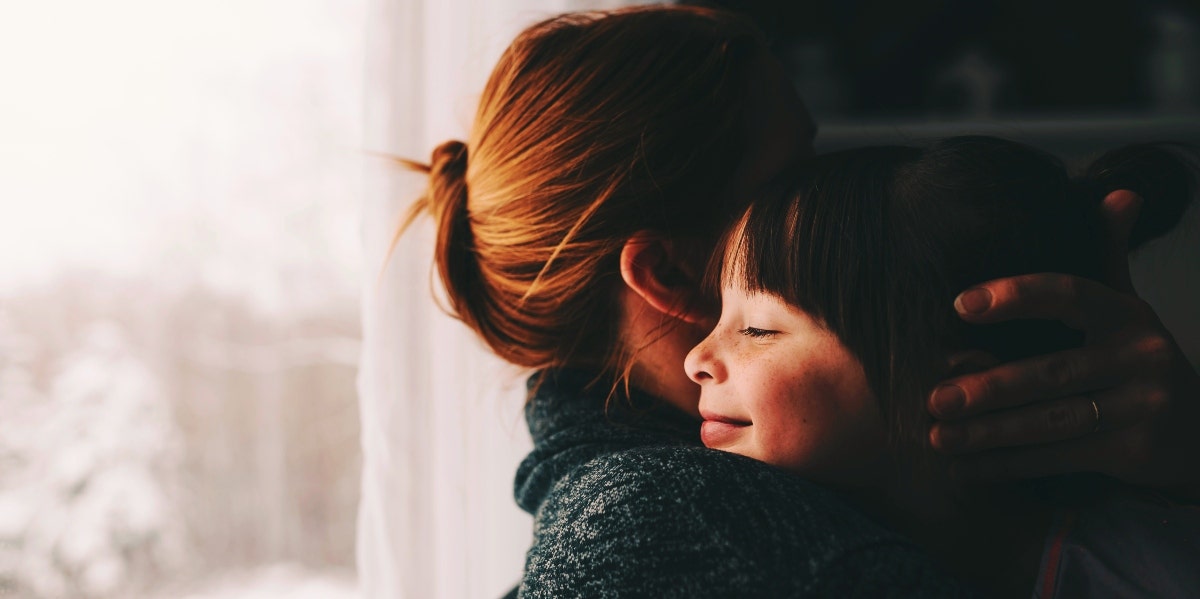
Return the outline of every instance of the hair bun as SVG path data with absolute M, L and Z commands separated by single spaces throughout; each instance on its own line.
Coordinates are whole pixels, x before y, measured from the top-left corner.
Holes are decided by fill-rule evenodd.
M 459 177 L 465 176 L 468 152 L 466 144 L 458 140 L 450 140 L 439 145 L 433 151 L 431 159 L 431 176 L 437 177 L 448 175 Z
M 1129 189 L 1141 195 L 1144 200 L 1138 218 L 1130 234 L 1129 247 L 1132 251 L 1147 242 L 1163 235 L 1177 225 L 1188 206 L 1196 196 L 1199 164 L 1196 147 L 1178 143 L 1157 142 L 1126 146 L 1106 153 L 1090 165 L 1084 175 L 1095 203 L 1099 204 L 1109 192 L 1119 189 Z
M 466 219 L 467 201 L 466 169 L 468 152 L 466 144 L 457 140 L 451 140 L 438 145 L 432 153 L 429 171 L 430 181 L 427 210 L 438 220 L 449 226 L 460 227 Z

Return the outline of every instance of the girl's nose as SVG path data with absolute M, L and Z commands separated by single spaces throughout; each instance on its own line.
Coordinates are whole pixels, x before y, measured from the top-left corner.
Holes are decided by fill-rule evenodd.
M 685 359 L 684 366 L 686 373 L 692 381 L 702 385 L 708 382 L 719 382 L 722 377 L 722 370 L 719 363 L 715 358 L 713 351 L 712 335 L 710 334 L 690 351 Z

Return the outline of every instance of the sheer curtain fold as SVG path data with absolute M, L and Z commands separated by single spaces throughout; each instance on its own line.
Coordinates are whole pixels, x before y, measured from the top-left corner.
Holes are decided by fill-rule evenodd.
M 521 413 L 524 391 L 523 373 L 494 359 L 463 325 L 442 312 L 432 297 L 432 226 L 423 219 L 401 239 L 388 261 L 384 259 L 400 215 L 422 190 L 425 180 L 381 161 L 368 164 L 362 230 L 367 265 L 363 293 L 363 347 L 358 384 L 362 423 L 363 473 L 356 554 L 363 598 L 478 597 L 499 596 L 518 580 L 531 533 L 529 517 L 514 506 L 511 477 L 530 444 Z M 425 161 L 437 143 L 453 138 L 465 140 L 480 90 L 501 51 L 522 28 L 549 15 L 569 10 L 614 7 L 622 3 L 550 0 L 370 0 L 368 8 L 365 110 L 365 151 Z

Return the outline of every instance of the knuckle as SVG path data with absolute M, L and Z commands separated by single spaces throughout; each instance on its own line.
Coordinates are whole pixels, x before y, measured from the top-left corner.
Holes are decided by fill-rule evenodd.
M 1075 380 L 1078 369 L 1074 361 L 1064 356 L 1057 356 L 1047 359 L 1043 364 L 1041 376 L 1048 387 L 1060 388 L 1068 386 Z
M 1148 361 L 1154 364 L 1162 364 L 1170 361 L 1173 353 L 1173 347 L 1171 341 L 1164 335 L 1160 333 L 1156 333 L 1146 335 L 1135 343 L 1136 350 Z
M 989 448 L 996 437 L 997 427 L 994 422 L 986 421 L 964 428 L 964 447 L 975 450 Z
M 1005 279 L 994 284 L 992 288 L 993 293 L 998 301 L 1003 301 L 1006 303 L 1019 303 L 1029 295 L 1028 284 L 1024 279 Z
M 1059 439 L 1080 434 L 1087 431 L 1080 429 L 1085 421 L 1081 416 L 1079 411 L 1061 403 L 1051 407 L 1045 414 L 1042 424 L 1048 439 Z M 1089 425 L 1087 430 L 1091 430 Z
M 1170 403 L 1170 393 L 1165 389 L 1156 386 L 1146 390 L 1141 396 L 1143 400 L 1145 408 L 1151 417 L 1160 415 L 1166 411 Z
M 1057 275 L 1057 282 L 1062 292 L 1064 302 L 1071 305 L 1079 304 L 1082 298 L 1083 292 L 1082 286 L 1079 279 L 1075 277 L 1064 275 Z
M 966 396 L 966 404 L 971 407 L 975 407 L 981 409 L 986 409 L 990 405 L 998 390 L 998 384 L 994 376 L 982 375 L 975 378 L 972 385 L 963 385 Z

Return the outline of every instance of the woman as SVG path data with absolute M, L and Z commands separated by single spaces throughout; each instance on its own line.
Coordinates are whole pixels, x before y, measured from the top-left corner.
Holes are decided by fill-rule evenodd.
M 431 186 L 412 214 L 426 209 L 438 223 L 436 264 L 453 309 L 500 357 L 535 371 L 527 413 L 535 448 L 517 475 L 518 502 L 535 516 L 534 539 L 520 590 L 523 596 L 587 595 L 654 596 L 954 595 L 961 592 L 906 541 L 874 525 L 825 491 L 749 460 L 701 449 L 696 436 L 698 390 L 681 368 L 685 354 L 715 323 L 714 301 L 701 293 L 700 278 L 718 232 L 739 211 L 738 198 L 752 197 L 782 166 L 811 153 L 812 122 L 753 29 L 729 14 L 693 8 L 656 7 L 558 17 L 529 28 L 506 50 L 483 92 L 469 141 L 439 145 L 428 168 Z M 973 316 L 982 319 L 1018 315 L 1026 296 L 1038 307 L 1061 297 L 1055 278 L 1004 282 L 992 287 L 992 308 Z M 980 397 L 976 379 L 957 379 L 969 398 L 958 415 L 1012 399 L 1008 394 Z M 1033 380 L 1015 389 L 1043 391 L 1054 386 Z

